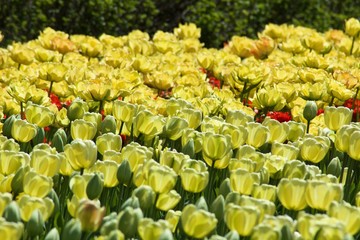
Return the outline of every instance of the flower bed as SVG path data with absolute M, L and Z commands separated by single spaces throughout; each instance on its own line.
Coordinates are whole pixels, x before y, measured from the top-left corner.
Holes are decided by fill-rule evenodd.
M 0 239 L 97 239 L 241 239 L 335 239 L 356 238 L 360 229 L 360 164 L 360 136 L 358 91 L 360 87 L 360 22 L 355 19 L 348 19 L 344 31 L 334 29 L 322 34 L 310 28 L 268 24 L 257 39 L 235 36 L 221 49 L 208 49 L 199 41 L 200 31 L 194 24 L 179 25 L 173 33 L 158 31 L 152 38 L 146 33 L 136 30 L 125 36 L 102 35 L 98 38 L 81 35 L 72 35 L 46 28 L 35 40 L 24 43 L 14 43 L 6 49 L 0 49 L 0 116 L 1 120 L 0 153 Z

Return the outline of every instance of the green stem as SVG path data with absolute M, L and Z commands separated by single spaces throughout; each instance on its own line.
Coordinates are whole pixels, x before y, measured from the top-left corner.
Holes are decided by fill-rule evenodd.
M 350 195 L 351 183 L 352 183 L 351 180 L 352 172 L 354 165 L 354 160 L 350 158 L 349 159 L 349 164 L 347 172 L 345 185 L 344 190 L 345 195 L 344 198 L 348 203 L 350 199 Z
M 124 123 L 125 122 L 121 121 L 119 132 L 119 134 L 120 136 L 123 128 Z
M 307 121 L 307 126 L 306 133 L 309 133 L 310 126 L 310 122 L 312 121 Z
M 24 110 L 23 103 L 24 102 L 20 102 L 20 114 L 22 121 L 25 117 Z
M 102 100 L 100 101 L 99 102 L 99 111 L 100 115 L 103 108 L 103 103 L 104 105 L 103 100 Z
M 339 182 L 342 183 L 343 178 L 344 170 L 348 162 L 348 154 L 346 153 L 344 153 L 345 157 L 344 155 L 344 160 L 343 160 L 341 172 Z
M 54 82 L 52 81 L 51 80 L 48 94 L 48 97 L 50 97 L 53 85 Z
M 350 55 L 352 55 L 354 45 L 355 41 L 355 36 L 353 36 L 352 41 L 351 47 L 350 50 Z

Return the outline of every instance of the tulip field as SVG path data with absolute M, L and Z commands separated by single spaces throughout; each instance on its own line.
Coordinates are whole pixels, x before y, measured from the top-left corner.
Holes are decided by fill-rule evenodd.
M 239 239 L 263 240 L 360 239 L 360 21 L 353 18 L 346 20 L 343 29 L 331 29 L 326 32 L 300 26 L 267 24 L 256 39 L 235 35 L 219 49 L 207 48 L 200 41 L 201 29 L 191 23 L 181 24 L 171 32 L 158 31 L 152 36 L 137 29 L 124 36 L 102 35 L 98 37 L 83 35 L 72 35 L 49 28 L 44 29 L 36 39 L 22 43 L 13 43 L 0 51 L 0 239 L 73 239 L 141 239 L 145 240 L 188 239 L 234 240 Z

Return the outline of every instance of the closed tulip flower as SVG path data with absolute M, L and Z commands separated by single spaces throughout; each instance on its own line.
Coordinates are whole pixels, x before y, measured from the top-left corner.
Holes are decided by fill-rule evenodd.
M 27 164 L 27 163 L 20 153 L 18 153 L 14 151 L 0 150 L 0 174 L 4 175 L 6 176 L 14 173 L 23 165 Z
M 140 220 L 143 219 L 143 214 L 140 208 L 133 208 L 129 206 L 126 207 L 126 208 L 121 211 L 118 215 L 117 220 L 118 218 L 118 227 L 124 235 L 128 238 L 134 237 L 137 232 L 138 225 Z
M 360 130 L 355 130 L 350 136 L 349 141 L 349 145 L 348 150 L 347 152 L 350 157 L 355 160 L 360 161 L 360 150 L 359 152 L 360 146 Z
M 254 118 L 251 116 L 240 110 L 229 110 L 227 113 L 226 118 L 226 122 L 237 126 L 246 126 L 246 123 L 250 122 L 254 122 Z
M 288 125 L 284 123 L 280 123 L 279 121 L 269 118 L 265 118 L 265 119 L 262 124 L 267 127 L 268 127 L 270 133 L 269 142 L 270 143 L 274 143 L 276 142 L 283 143 L 286 139 L 288 135 L 289 129 Z
M 26 108 L 25 113 L 27 121 L 38 126 L 42 128 L 50 125 L 54 122 L 55 116 L 55 114 L 47 107 L 35 104 L 29 104 Z
M 255 172 L 256 166 L 256 162 L 255 162 L 249 158 L 245 158 L 239 159 L 235 158 L 231 158 L 229 164 L 228 168 L 230 172 L 231 171 L 236 170 L 240 168 L 245 170 L 249 172 Z
M 202 113 L 200 110 L 189 108 L 185 108 L 180 111 L 178 111 L 177 116 L 184 119 L 188 122 L 188 127 L 193 129 L 197 129 L 197 127 L 201 124 L 202 118 Z
M 170 228 L 173 233 L 176 231 L 182 212 L 180 211 L 168 210 L 165 216 L 165 220 L 170 224 Z
M 325 144 L 325 143 L 318 140 L 317 138 L 310 137 L 305 139 L 302 143 L 300 147 L 300 155 L 303 160 L 312 162 L 313 163 L 318 163 L 323 160 L 329 149 L 329 145 Z
M 247 144 L 256 148 L 260 148 L 263 145 L 269 141 L 270 137 L 270 131 L 268 127 L 264 126 L 259 123 L 254 123 L 250 122 L 252 123 L 247 123 L 246 127 L 248 131 L 248 136 L 246 141 L 246 145 Z
M 82 229 L 83 231 L 92 232 L 96 231 L 101 225 L 106 211 L 105 207 L 100 207 L 100 204 L 97 204 L 97 202 L 85 199 L 81 201 L 80 202 L 76 212 L 76 218 L 80 220 Z
M 289 179 L 283 178 L 278 185 L 277 196 L 281 203 L 286 209 L 293 210 L 297 211 L 305 209 L 307 207 L 307 203 L 305 197 L 307 185 L 307 183 L 305 180 L 295 179 Z
M 54 206 L 54 202 L 49 198 L 43 198 L 33 197 L 25 194 L 18 197 L 17 202 L 20 209 L 20 213 L 22 221 L 28 222 L 30 218 L 33 211 L 37 209 L 40 213 L 44 221 L 47 221 L 49 217 L 53 214 Z
M 35 52 L 30 48 L 24 45 L 16 44 L 15 44 L 11 46 L 11 54 L 10 56 L 13 61 L 19 64 L 25 65 L 29 65 L 34 61 L 35 57 Z
M 182 186 L 186 191 L 196 193 L 203 191 L 207 185 L 209 180 L 209 174 L 207 170 L 206 171 L 206 166 L 203 162 L 195 160 L 187 160 L 186 162 L 181 169 L 179 173 L 179 174 L 181 178 L 181 182 Z
M 76 196 L 78 200 L 82 199 L 83 198 L 88 198 L 87 193 L 87 186 L 88 184 L 95 174 L 91 173 L 86 173 L 82 175 L 76 175 L 72 176 L 69 183 L 69 187 L 71 191 L 72 191 L 74 195 L 72 196 Z
M 53 182 L 52 178 L 38 174 L 38 173 L 31 171 L 24 174 L 24 182 L 23 189 L 25 193 L 31 196 L 36 197 L 43 198 L 48 195 L 51 190 L 53 186 Z
M 167 148 L 165 148 L 161 153 L 159 161 L 160 164 L 163 165 L 167 166 L 171 168 L 178 174 L 183 163 L 189 159 L 190 159 L 190 157 L 181 152 L 178 153 L 176 150 L 172 151 L 171 151 Z
M 276 142 L 272 144 L 271 148 L 271 152 L 273 155 L 277 155 L 285 158 L 289 160 L 297 159 L 297 158 L 299 154 L 299 148 L 293 145 L 285 144 Z
M 224 135 L 229 135 L 231 139 L 232 149 L 236 149 L 238 148 L 245 143 L 246 139 L 247 139 L 248 133 L 247 129 L 243 126 L 236 126 L 231 124 L 225 123 L 221 126 L 220 131 L 220 133 Z
M 65 155 L 70 162 L 71 166 L 76 170 L 79 170 L 83 168 L 88 168 L 92 166 L 95 162 L 97 159 L 97 148 L 94 142 L 90 140 L 86 140 L 76 139 L 77 140 L 73 140 L 70 144 L 65 145 L 64 148 Z
M 94 123 L 81 119 L 77 119 L 73 121 L 71 125 L 71 135 L 73 139 L 90 140 L 94 138 L 97 132 L 97 127 Z
M 148 178 L 148 185 L 151 186 L 156 193 L 164 193 L 168 192 L 173 189 L 176 183 L 177 179 L 177 174 L 170 168 L 166 166 L 160 165 L 155 165 L 150 168 Z
M 162 133 L 165 124 L 162 117 L 155 115 L 149 111 L 147 110 L 142 110 L 144 111 L 139 112 L 136 116 L 133 123 L 133 132 L 136 137 L 137 137 L 141 134 L 143 134 L 148 137 L 153 137 Z
M 344 125 L 349 125 L 352 119 L 353 111 L 348 108 L 340 106 L 336 108 L 337 107 L 331 107 L 327 106 L 326 108 L 325 106 L 324 118 L 326 126 L 330 129 L 334 131 L 336 131 L 342 127 Z
M 308 182 L 308 184 L 306 190 L 305 198 L 308 205 L 312 208 L 324 211 L 327 211 L 332 201 L 336 201 L 338 202 L 342 200 L 343 196 L 343 189 L 341 184 L 331 183 L 320 181 L 312 180 Z
M 90 109 L 89 108 L 86 102 L 79 98 L 74 99 L 68 109 L 67 114 L 68 119 L 72 121 L 76 119 L 82 119 L 85 113 L 86 112 Z
M 239 169 L 232 171 L 230 174 L 230 183 L 232 191 L 233 191 L 246 195 L 250 195 L 252 191 L 254 186 L 260 184 L 260 174 L 258 173 L 251 173 L 243 169 Z
M 294 159 L 296 160 L 291 160 L 286 162 L 283 167 L 282 172 L 282 177 L 290 179 L 298 178 L 300 179 L 304 179 L 307 175 L 307 170 L 306 165 L 304 162 Z
M 254 227 L 259 223 L 259 218 L 260 214 L 258 209 L 256 207 L 250 206 L 239 206 L 231 203 L 226 206 L 224 219 L 226 224 L 231 231 L 235 231 L 241 236 L 247 236 L 251 235 L 252 232 Z
M 204 136 L 203 141 L 203 149 L 202 154 L 205 161 L 209 166 L 214 167 L 218 169 L 222 169 L 227 167 L 229 163 L 231 156 L 232 156 L 231 141 L 230 137 L 218 134 L 214 134 L 210 132 L 206 132 Z
M 169 192 L 161 193 L 158 196 L 156 203 L 156 208 L 161 210 L 162 211 L 168 211 L 171 209 L 175 208 L 181 199 L 181 197 L 179 193 L 178 193 L 174 190 L 170 190 Z
M 327 211 L 327 214 L 331 217 L 335 218 L 339 220 L 344 224 L 346 231 L 352 235 L 354 235 L 359 232 L 360 228 L 360 209 L 356 207 L 346 203 L 347 202 L 340 203 L 333 201 L 330 205 Z
M 175 141 L 181 137 L 184 129 L 188 127 L 188 121 L 182 118 L 174 116 L 175 117 L 168 118 L 164 127 L 164 132 L 165 136 L 171 140 Z
M 52 153 L 45 150 L 39 149 L 34 149 L 30 154 L 30 165 L 35 171 L 36 172 L 40 174 L 48 177 L 52 177 L 59 172 L 61 161 L 60 157 L 55 153 Z
M 121 158 L 122 160 L 126 160 L 129 162 L 132 173 L 139 164 L 143 164 L 146 160 L 148 160 L 152 158 L 153 152 L 151 151 L 147 148 L 143 146 L 142 146 L 136 142 L 132 142 L 124 147 L 121 152 Z
M 28 142 L 34 138 L 36 136 L 37 132 L 37 126 L 26 121 L 27 120 L 15 119 L 13 125 L 12 124 L 11 134 L 14 139 L 21 142 Z
M 13 191 L 13 187 L 12 186 L 14 181 L 13 180 L 15 176 L 15 174 L 11 174 L 6 176 L 0 175 L 0 192 L 11 192 Z
M 359 35 L 360 31 L 360 24 L 359 20 L 354 18 L 349 18 L 351 19 L 346 20 L 345 25 L 345 33 L 350 36 L 353 37 L 357 37 Z
M 358 130 L 358 128 L 352 125 L 344 125 L 336 132 L 336 136 L 334 144 L 336 149 L 339 151 L 344 152 L 348 152 L 348 151 L 350 144 L 350 137 L 353 132 L 357 130 Z
M 105 151 L 110 150 L 120 151 L 122 146 L 122 140 L 120 136 L 113 133 L 105 133 L 96 138 L 96 143 L 98 150 L 100 154 L 104 155 Z
M 173 237 L 172 234 L 170 230 L 170 226 L 168 222 L 162 219 L 155 221 L 153 219 L 149 218 L 144 218 L 140 220 L 138 227 L 138 232 L 141 239 L 146 240 L 156 240 L 165 238 L 170 240 L 174 238 Z
M 301 123 L 293 121 L 290 121 L 285 123 L 286 124 L 289 126 L 289 132 L 288 130 L 287 140 L 294 142 L 300 138 L 301 138 L 305 135 L 306 129 L 306 125 L 303 123 Z
M 191 204 L 189 204 L 183 208 L 181 218 L 181 222 L 183 229 L 186 234 L 187 235 L 194 238 L 203 238 L 207 236 L 210 232 L 214 230 L 218 222 L 214 214 L 209 212 L 202 209 L 198 209 L 195 205 Z
M 113 110 L 113 116 L 119 121 L 123 122 L 127 122 L 132 121 L 133 116 L 134 117 L 137 110 L 137 106 L 133 104 L 118 100 L 116 100 L 114 101 Z
M 103 174 L 103 176 L 104 186 L 107 187 L 111 188 L 117 186 L 119 183 L 117 177 L 116 177 L 118 169 L 118 165 L 115 161 L 109 160 L 105 160 L 103 161 L 97 161 L 92 167 L 87 170 L 90 172 L 99 172 Z
M 262 185 L 257 185 L 253 186 L 253 189 L 251 195 L 255 198 L 260 199 L 264 199 L 273 202 L 275 202 L 277 194 L 277 187 L 272 185 L 264 184 L 260 184 Z

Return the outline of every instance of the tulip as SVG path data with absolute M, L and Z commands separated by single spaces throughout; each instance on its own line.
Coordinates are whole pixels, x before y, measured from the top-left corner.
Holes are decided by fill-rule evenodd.
M 324 211 L 328 210 L 329 207 L 332 201 L 341 201 L 343 197 L 343 189 L 341 184 L 332 183 L 328 183 L 323 181 L 310 180 L 308 183 L 306 190 L 305 197 L 307 203 L 311 208 L 318 209 Z
M 240 160 L 235 158 L 231 158 L 229 164 L 228 168 L 230 172 L 231 171 L 236 170 L 240 168 L 245 170 L 249 172 L 255 172 L 256 166 L 256 162 L 255 162 L 249 158 L 244 158 L 240 159 Z
M 169 240 L 173 239 L 172 233 L 171 232 L 169 228 L 170 227 L 168 222 L 164 220 L 161 219 L 156 222 L 153 219 L 149 218 L 144 218 L 139 221 L 138 230 L 139 235 L 141 239 L 146 240 L 169 239 Z
M 359 35 L 360 29 L 360 24 L 359 20 L 354 18 L 349 18 L 351 19 L 346 20 L 345 25 L 345 33 L 350 36 L 353 37 L 357 37 Z
M 230 182 L 232 191 L 233 191 L 246 195 L 250 195 L 252 191 L 254 186 L 260 184 L 260 177 L 259 173 L 251 173 L 243 169 L 239 169 L 232 171 L 230 174 Z
M 72 219 L 66 223 L 63 230 L 62 229 L 61 239 L 67 239 L 80 240 L 82 235 L 81 226 L 82 228 L 81 223 L 79 219 Z
M 229 162 L 232 155 L 231 142 L 231 140 L 229 136 L 220 135 L 207 132 L 204 137 L 203 142 L 203 149 L 202 153 L 204 160 L 209 166 L 214 167 L 220 169 L 226 168 L 227 167 Z
M 359 161 L 360 159 L 360 154 L 359 150 L 360 146 L 360 130 L 357 130 L 352 133 L 351 134 L 349 138 L 349 144 L 348 148 L 347 153 L 351 158 L 357 161 Z
M 35 104 L 29 104 L 26 108 L 25 113 L 27 121 L 38 126 L 42 128 L 50 125 L 54 122 L 55 118 L 55 114 L 47 107 Z
M 297 159 L 299 152 L 300 151 L 298 147 L 292 145 L 275 142 L 275 143 L 272 144 L 271 148 L 271 152 L 273 155 L 277 155 L 285 158 L 289 160 Z
M 154 206 L 156 195 L 152 188 L 149 186 L 145 185 L 141 185 L 132 192 L 133 196 L 136 196 L 139 201 L 140 206 L 143 211 L 144 211 Z
M 42 198 L 32 197 L 28 195 L 25 194 L 20 196 L 17 200 L 18 205 L 20 210 L 21 219 L 26 222 L 28 222 L 29 221 L 34 210 L 39 210 L 42 217 L 44 221 L 47 221 L 50 216 L 52 215 L 54 208 L 54 204 L 52 200 L 48 198 Z
M 196 130 L 201 123 L 202 119 L 202 112 L 199 110 L 194 109 L 190 108 L 185 108 L 180 111 L 178 111 L 177 116 L 187 121 L 188 123 L 188 127 Z
M 191 204 L 188 204 L 188 205 L 184 207 L 182 212 L 181 219 L 181 223 L 184 231 L 188 236 L 196 238 L 203 238 L 209 234 L 210 232 L 214 230 L 216 226 L 218 221 L 213 213 L 210 213 L 202 209 L 198 209 L 195 205 Z
M 82 100 L 78 98 L 74 99 L 69 107 L 67 112 L 67 116 L 70 121 L 73 121 L 77 119 L 82 119 L 84 115 L 89 109 L 88 105 Z
M 118 215 L 118 224 L 119 222 L 118 229 L 128 238 L 134 237 L 137 232 L 138 225 L 140 221 L 143 217 L 143 214 L 140 208 L 133 208 L 129 206 L 128 206 L 122 210 Z
M 24 193 L 25 193 L 33 197 L 36 197 L 43 198 L 48 195 L 51 190 L 53 186 L 53 182 L 52 178 L 38 174 L 38 173 L 31 171 L 30 171 L 26 173 L 25 172 L 23 186 Z
M 27 162 L 23 156 L 22 155 L 22 154 L 12 151 L 2 150 L 0 150 L 0 172 L 1 174 L 6 176 L 14 173 L 23 165 L 27 164 Z
M 170 225 L 171 231 L 174 233 L 176 231 L 182 212 L 180 211 L 175 211 L 170 209 L 167 213 L 166 212 L 165 219 Z
M 73 139 L 91 140 L 92 139 L 94 138 L 97 132 L 97 127 L 94 123 L 81 119 L 77 119 L 73 121 L 71 125 L 71 135 Z
M 352 119 L 352 110 L 349 109 L 345 107 L 331 107 L 327 106 L 326 108 L 325 106 L 324 118 L 326 126 L 330 129 L 334 131 L 336 131 L 342 127 L 344 125 L 349 125 Z
M 7 198 L 10 196 L 6 196 L 4 193 L 2 196 L 2 201 L 7 204 L 5 208 L 3 210 L 2 217 L 8 222 L 15 222 L 13 223 L 21 222 L 20 210 L 19 206 L 16 201 L 11 201 L 11 199 Z M 10 193 L 7 194 L 11 195 Z M 5 202 L 9 201 L 8 202 L 8 203 Z M 12 196 L 11 197 L 12 199 Z
M 37 132 L 37 126 L 26 121 L 27 120 L 15 119 L 13 125 L 12 124 L 11 134 L 14 139 L 21 142 L 28 142 L 34 138 L 36 136 Z
M 260 170 L 264 165 L 265 161 L 267 158 L 263 153 L 257 152 L 255 148 L 249 145 L 242 145 L 238 150 L 236 154 L 236 158 L 239 159 L 249 159 L 255 163 L 255 168 L 254 172 L 260 171 Z
M 285 158 L 275 155 L 269 155 L 269 157 L 265 160 L 264 167 L 265 168 L 267 169 L 271 177 L 275 178 L 279 178 L 280 176 L 280 174 L 284 166 L 287 161 Z
M 50 153 L 45 150 L 38 149 L 34 149 L 30 154 L 30 165 L 35 171 L 36 172 L 40 174 L 48 177 L 52 177 L 59 172 L 61 163 L 61 161 L 60 157 L 56 154 Z
M 87 192 L 91 191 L 92 198 L 94 198 L 92 196 L 99 196 L 101 193 L 100 185 L 102 185 L 98 183 L 99 177 L 100 176 L 94 176 L 98 174 L 85 174 L 81 175 L 76 175 L 72 176 L 69 183 L 69 187 L 70 189 L 77 198 L 79 200 L 83 198 L 88 198 L 87 193 Z M 92 180 L 92 184 L 96 187 L 94 188 L 87 187 L 90 181 L 91 180 Z
M 237 126 L 246 126 L 246 123 L 255 121 L 253 120 L 255 119 L 251 116 L 240 110 L 229 110 L 227 113 L 226 118 L 226 122 Z
M 251 195 L 255 198 L 260 199 L 264 199 L 273 202 L 275 202 L 277 194 L 277 190 L 276 186 L 266 184 L 262 184 L 260 185 L 255 185 L 253 188 Z
M 307 101 L 303 111 L 303 115 L 305 119 L 309 122 L 317 116 L 317 111 L 318 109 L 315 101 Z
M 97 159 L 97 148 L 94 142 L 90 140 L 86 140 L 76 139 L 77 140 L 73 140 L 70 144 L 65 145 L 64 150 L 65 155 L 68 160 L 69 160 L 70 164 L 73 169 L 78 170 L 82 168 L 88 168 L 92 166 L 95 162 Z
M 323 160 L 329 149 L 329 145 L 327 143 L 321 142 L 319 138 L 308 137 L 310 138 L 305 138 L 300 147 L 300 155 L 303 160 L 312 162 L 313 163 L 318 163 Z
M 189 159 L 189 156 L 184 154 L 181 152 L 179 153 L 175 151 L 169 151 L 168 148 L 166 148 L 162 151 L 159 162 L 162 166 L 163 165 L 167 166 L 171 168 L 178 174 L 183 163 Z
M 149 171 L 148 180 L 148 185 L 151 186 L 156 193 L 164 193 L 168 192 L 173 189 L 176 183 L 177 179 L 177 174 L 170 167 L 160 165 L 156 166 L 157 165 L 150 167 Z
M 282 171 L 282 176 L 285 178 L 292 179 L 296 178 L 303 179 L 305 178 L 307 174 L 307 170 L 306 165 L 304 162 L 297 160 L 290 160 L 284 164 Z
M 181 139 L 182 147 L 186 147 L 184 146 L 191 140 L 193 140 L 194 144 L 194 152 L 197 153 L 201 151 L 202 149 L 203 139 L 203 135 L 205 135 L 201 132 L 199 132 L 190 128 L 186 128 L 185 130 L 184 128 L 183 134 Z
M 132 142 L 124 147 L 121 152 L 121 159 L 124 160 L 128 160 L 132 173 L 138 165 L 143 163 L 147 160 L 152 158 L 153 152 L 151 151 L 147 148 L 135 142 Z
M 120 136 L 113 133 L 105 133 L 96 138 L 96 143 L 99 153 L 103 155 L 106 152 L 104 151 L 111 150 L 120 151 L 122 146 L 122 140 Z
M 304 123 L 300 123 L 292 121 L 291 121 L 284 123 L 287 124 L 289 127 L 289 131 L 287 136 L 287 140 L 294 142 L 300 138 L 302 138 L 305 134 L 306 130 L 306 126 Z
M 289 130 L 289 129 L 288 125 L 284 123 L 280 123 L 279 121 L 273 119 L 267 118 L 266 117 L 262 124 L 268 128 L 269 130 L 270 136 L 268 142 L 271 143 L 276 143 L 274 142 L 282 143 L 286 140 Z
M 307 185 L 307 181 L 294 178 L 296 179 L 288 179 L 285 178 L 281 179 L 278 185 L 277 196 L 281 203 L 286 209 L 298 211 L 303 209 L 306 208 L 307 204 L 305 197 Z
M 4 211 L 8 205 L 12 200 L 12 194 L 7 192 L 3 193 L 0 193 L 0 215 L 3 216 Z
M 179 202 L 181 200 L 181 196 L 174 190 L 173 190 L 168 191 L 170 192 L 160 193 L 156 202 L 156 208 L 161 210 L 162 211 L 169 211 L 169 210 L 174 208 Z
M 86 196 L 91 200 L 98 199 L 101 195 L 103 191 L 104 184 L 104 180 L 101 178 L 100 174 L 96 173 L 92 175 L 90 179 L 86 179 L 84 180 L 88 182 L 84 184 L 84 181 L 80 182 L 77 183 L 80 184 L 87 185 L 86 186 Z M 71 183 L 73 192 L 76 192 L 76 186 L 74 186 L 74 183 Z M 81 194 L 77 193 L 75 194 L 78 196 Z M 83 193 L 80 195 L 84 196 L 85 194 Z M 73 180 L 73 179 L 74 178 L 70 179 Z M 80 178 L 83 179 L 85 178 Z
M 207 185 L 209 181 L 209 174 L 207 170 L 206 171 L 206 166 L 203 162 L 194 160 L 188 160 L 181 169 L 179 174 L 181 178 L 181 182 L 182 186 L 186 191 L 196 193 L 203 191 Z
M 164 127 L 164 133 L 166 137 L 173 141 L 177 140 L 178 139 L 182 136 L 183 130 L 188 127 L 189 124 L 188 124 L 187 120 L 183 119 L 179 117 L 173 116 L 175 117 L 168 118 Z
M 18 240 L 22 239 L 22 236 L 24 232 L 24 224 L 20 222 L 17 223 L 13 222 L 8 222 L 3 219 L 4 218 L 0 218 L 0 232 L 3 239 L 11 239 Z
M 117 100 L 114 101 L 113 112 L 113 116 L 119 121 L 124 122 L 128 122 L 132 121 L 133 116 L 134 117 L 137 110 L 137 106 L 123 101 Z
M 44 239 L 45 240 L 60 240 L 60 236 L 58 231 L 57 228 L 56 229 L 55 227 L 51 229 L 46 235 Z
M 243 126 L 237 126 L 230 124 L 225 123 L 221 126 L 220 131 L 220 133 L 224 135 L 229 135 L 231 139 L 232 149 L 234 149 L 238 148 L 245 143 L 246 139 L 247 139 L 248 133 L 247 129 Z
M 350 137 L 352 133 L 358 129 L 357 127 L 350 125 L 344 125 L 336 132 L 336 136 L 334 144 L 336 149 L 339 151 L 344 152 L 348 152 L 349 147 L 351 142 L 350 141 Z
M 14 44 L 12 47 L 10 56 L 13 61 L 19 64 L 28 65 L 30 65 L 34 60 L 35 56 L 35 52 L 30 48 L 25 46 L 26 45 Z
M 157 116 L 150 112 L 146 110 L 142 110 L 144 111 L 139 112 L 136 116 L 133 123 L 133 132 L 136 137 L 139 137 L 140 133 L 143 134 L 148 137 L 151 138 L 162 133 L 163 131 L 164 125 L 163 118 L 159 116 Z
M 339 220 L 344 224 L 346 231 L 352 235 L 354 235 L 359 232 L 360 228 L 360 209 L 351 205 L 346 203 L 347 202 L 340 203 L 333 201 L 330 205 L 327 211 L 327 214 L 331 217 L 335 218 Z
M 286 103 L 286 101 L 281 92 L 277 90 L 278 89 L 271 87 L 267 87 L 269 88 L 262 88 L 258 90 L 255 94 L 253 101 L 254 106 L 255 106 L 260 109 L 265 109 L 275 111 L 279 111 L 283 109 Z
M 261 223 L 253 228 L 253 231 L 251 235 L 251 240 L 255 240 L 270 239 L 281 239 L 282 236 L 283 238 L 282 232 L 281 234 L 280 230 L 274 229 L 272 226 Z
M 247 144 L 256 148 L 259 148 L 269 141 L 270 137 L 270 131 L 268 127 L 264 126 L 259 123 L 255 123 L 249 122 L 251 123 L 247 123 L 246 127 L 248 131 L 248 136 L 246 141 L 246 145 Z
M 41 235 L 44 230 L 43 225 L 44 227 L 44 221 L 40 212 L 37 209 L 33 211 L 29 220 L 26 225 L 26 228 L 28 233 L 30 237 L 35 237 Z
M 83 231 L 92 232 L 96 231 L 101 225 L 103 218 L 105 215 L 105 207 L 100 207 L 100 205 L 96 204 L 96 202 L 89 200 L 82 200 L 79 204 L 79 206 L 76 212 L 76 218 L 80 220 L 82 229 Z
M 234 204 L 231 203 L 226 206 L 224 219 L 226 224 L 231 231 L 236 231 L 239 235 L 243 236 L 247 236 L 251 235 L 252 232 L 254 227 L 259 223 L 259 218 L 260 214 L 258 209 L 256 207 L 250 206 L 238 206 Z

